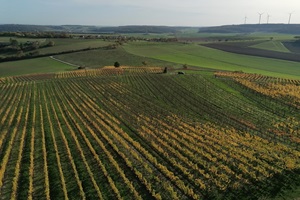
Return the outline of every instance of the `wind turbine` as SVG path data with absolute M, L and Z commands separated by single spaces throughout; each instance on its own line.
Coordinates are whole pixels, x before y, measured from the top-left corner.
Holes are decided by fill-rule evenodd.
M 268 13 L 267 18 L 267 24 L 269 24 L 269 20 L 270 16 Z
M 247 22 L 248 17 L 246 15 L 244 19 L 244 24 L 248 23 Z
M 261 16 L 265 13 L 258 13 L 259 15 L 259 24 L 261 24 Z
M 290 24 L 291 18 L 293 12 L 291 12 L 290 14 L 289 12 L 289 17 L 288 24 Z

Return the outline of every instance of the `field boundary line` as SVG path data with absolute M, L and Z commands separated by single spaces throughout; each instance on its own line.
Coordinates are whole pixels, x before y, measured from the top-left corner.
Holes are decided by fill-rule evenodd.
M 54 60 L 68 65 L 76 67 L 81 67 L 79 65 L 73 64 L 59 59 L 52 57 L 54 56 L 49 56 L 50 58 Z

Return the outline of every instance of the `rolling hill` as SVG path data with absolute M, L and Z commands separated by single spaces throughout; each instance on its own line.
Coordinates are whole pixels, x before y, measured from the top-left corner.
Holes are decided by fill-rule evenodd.
M 245 24 L 241 25 L 228 25 L 211 27 L 207 27 L 199 28 L 199 33 L 253 33 L 258 32 L 273 33 L 294 34 L 300 34 L 300 24 Z

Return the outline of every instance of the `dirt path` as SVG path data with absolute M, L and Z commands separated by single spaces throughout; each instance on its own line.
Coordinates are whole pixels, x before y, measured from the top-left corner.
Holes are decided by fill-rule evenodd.
M 50 56 L 50 58 L 54 60 L 68 65 L 76 67 L 81 67 L 78 65 L 67 62 L 64 61 L 53 57 L 54 56 Z

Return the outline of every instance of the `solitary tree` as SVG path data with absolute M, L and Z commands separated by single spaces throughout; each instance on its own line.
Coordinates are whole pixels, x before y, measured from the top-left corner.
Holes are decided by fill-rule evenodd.
M 120 67 L 120 63 L 119 62 L 115 62 L 114 65 L 114 67 Z
M 145 66 L 148 64 L 147 61 L 143 61 L 142 64 Z
M 55 45 L 54 41 L 49 41 L 47 45 L 45 46 L 51 47 Z
M 169 68 L 165 67 L 163 73 L 167 73 L 168 69 Z

